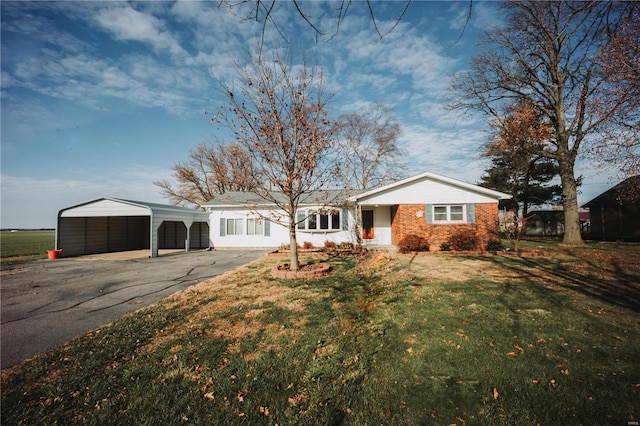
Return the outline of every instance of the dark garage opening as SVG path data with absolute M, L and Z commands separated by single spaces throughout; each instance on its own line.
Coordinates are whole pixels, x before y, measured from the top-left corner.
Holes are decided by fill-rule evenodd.
M 186 228 L 183 222 L 173 221 L 164 221 L 160 226 L 158 230 L 158 241 L 159 249 L 184 249 L 186 240 Z M 203 249 L 209 247 L 209 227 L 207 222 L 194 222 L 191 226 L 190 249 Z
M 111 217 L 62 217 L 59 221 L 59 245 L 63 250 L 63 256 L 70 256 L 149 249 L 150 245 L 150 216 L 113 216 Z M 186 240 L 186 228 L 183 222 L 173 221 L 163 221 L 158 230 L 158 249 L 184 249 Z M 209 247 L 209 227 L 207 222 L 194 222 L 191 226 L 190 249 L 204 249 Z

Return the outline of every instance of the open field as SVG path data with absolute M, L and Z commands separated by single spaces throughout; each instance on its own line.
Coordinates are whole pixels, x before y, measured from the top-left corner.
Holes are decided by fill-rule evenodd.
M 47 258 L 47 250 L 53 250 L 55 247 L 55 231 L 20 231 L 16 232 L 2 231 L 0 234 L 0 255 L 3 264 L 10 263 Z
M 640 418 L 640 245 L 591 244 L 579 249 L 547 244 L 542 255 L 523 257 L 509 256 L 393 255 L 383 252 L 365 256 L 325 258 L 336 268 L 333 276 L 311 281 L 275 280 L 267 271 L 282 258 L 268 256 L 231 273 L 201 283 L 151 307 L 127 316 L 113 325 L 89 333 L 60 348 L 2 372 L 2 417 L 5 424 L 354 424 L 445 424 L 628 424 Z

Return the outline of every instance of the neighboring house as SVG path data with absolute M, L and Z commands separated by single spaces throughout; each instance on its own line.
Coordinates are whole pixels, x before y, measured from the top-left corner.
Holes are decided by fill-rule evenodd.
M 525 236 L 532 236 L 559 237 L 564 236 L 564 212 L 562 207 L 549 210 L 537 210 L 531 211 L 527 214 Z M 580 229 L 583 235 L 588 235 L 590 224 L 590 215 L 588 210 L 581 210 L 579 213 Z
M 527 236 L 546 236 L 551 237 L 562 236 L 564 233 L 564 211 L 561 209 L 557 209 L 553 210 L 540 210 L 530 211 L 527 216 L 525 234 Z
M 626 179 L 582 206 L 590 209 L 590 239 L 633 241 L 640 241 L 640 174 Z
M 306 195 L 297 212 L 297 241 L 301 246 L 306 240 L 316 246 L 323 246 L 326 241 L 356 243 L 360 238 L 364 245 L 395 246 L 405 235 L 419 234 L 427 237 L 432 250 L 438 250 L 441 243 L 447 241 L 452 234 L 461 230 L 473 230 L 478 236 L 483 247 L 489 239 L 497 238 L 498 228 L 498 200 L 511 198 L 509 195 L 425 171 L 425 173 L 377 188 L 357 193 L 349 193 L 345 191 L 316 191 Z M 210 228 L 212 244 L 217 248 L 238 247 L 276 247 L 289 242 L 288 228 L 276 223 L 276 219 L 284 219 L 284 212 L 253 194 L 233 192 L 225 194 L 204 204 L 205 209 L 210 213 Z

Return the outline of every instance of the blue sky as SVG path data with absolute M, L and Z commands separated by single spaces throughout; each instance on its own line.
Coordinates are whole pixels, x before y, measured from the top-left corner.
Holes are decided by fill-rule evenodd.
M 1 95 L 1 228 L 54 227 L 59 209 L 103 196 L 166 203 L 153 181 L 170 178 L 173 163 L 186 159 L 189 149 L 204 140 L 215 141 L 219 130 L 209 124 L 204 111 L 215 111 L 223 102 L 213 75 L 228 81 L 233 78 L 234 62 L 246 63 L 261 34 L 262 24 L 238 18 L 244 11 L 216 7 L 218 2 L 23 2 L 1 1 L 2 54 Z M 266 47 L 301 49 L 324 65 L 328 89 L 335 95 L 329 109 L 334 115 L 356 111 L 369 104 L 383 102 L 392 108 L 403 131 L 399 141 L 408 154 L 406 175 L 430 171 L 476 184 L 488 162 L 478 155 L 485 138 L 485 117 L 462 116 L 445 110 L 450 75 L 467 67 L 481 31 L 501 22 L 495 2 L 474 1 L 472 17 L 460 41 L 469 6 L 468 2 L 413 1 L 400 25 L 381 40 L 375 33 L 365 2 L 354 1 L 336 36 L 313 39 L 313 31 L 298 17 L 292 4 L 282 1 L 273 11 L 278 27 L 268 26 L 264 37 Z M 579 202 L 586 202 L 615 183 L 605 174 L 582 161 L 577 173 L 586 176 Z M 307 1 L 300 4 L 322 29 L 334 32 L 336 3 Z M 374 11 L 382 33 L 394 24 L 404 2 L 374 2 Z

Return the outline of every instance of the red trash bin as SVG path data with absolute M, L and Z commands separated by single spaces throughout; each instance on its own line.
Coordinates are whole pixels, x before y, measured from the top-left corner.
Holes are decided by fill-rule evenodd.
M 48 259 L 56 259 L 60 257 L 62 253 L 62 250 L 60 249 L 56 249 L 58 250 L 48 250 Z

